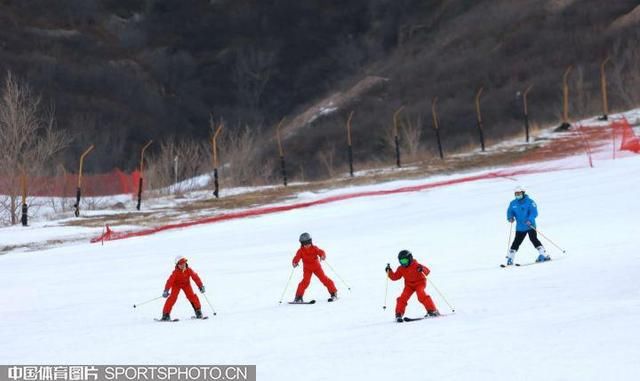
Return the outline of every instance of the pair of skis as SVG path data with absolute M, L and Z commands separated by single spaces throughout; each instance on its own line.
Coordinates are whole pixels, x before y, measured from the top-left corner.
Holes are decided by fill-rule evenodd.
M 516 266 L 517 267 L 521 267 L 539 264 L 540 264 L 552 261 L 551 260 L 551 259 L 544 261 L 524 263 L 516 263 L 513 265 L 500 264 L 500 267 L 503 268 L 512 267 Z
M 316 302 L 316 300 L 309 300 L 311 301 L 303 302 L 299 302 L 291 301 L 293 302 L 288 302 L 288 304 L 315 304 Z M 333 302 L 337 300 L 337 299 L 330 298 L 326 301 L 331 302 Z
M 160 322 L 177 322 L 181 320 L 177 318 L 169 320 L 164 320 L 156 318 L 154 318 L 155 321 Z M 205 320 L 209 318 L 208 316 L 204 316 L 200 318 L 198 318 L 194 316 L 192 316 L 191 319 L 194 320 Z

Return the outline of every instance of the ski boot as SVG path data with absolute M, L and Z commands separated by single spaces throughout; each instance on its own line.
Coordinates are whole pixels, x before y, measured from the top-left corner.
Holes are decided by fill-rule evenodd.
M 303 297 L 301 296 L 296 296 L 294 299 L 293 303 L 304 303 L 303 301 Z
M 437 317 L 441 315 L 438 310 L 434 310 L 432 311 L 427 311 L 427 315 L 426 313 L 425 318 L 433 317 Z
M 337 294 L 337 292 L 330 294 L 330 298 L 327 300 L 330 302 L 332 302 L 338 299 Z
M 404 321 L 402 315 L 400 314 L 396 314 L 396 322 L 402 322 Z
M 551 260 L 550 256 L 546 255 L 546 252 L 543 246 L 540 246 L 536 248 L 538 250 L 539 254 L 539 255 L 536 260 L 536 262 L 542 262 Z
M 161 319 L 159 320 L 164 321 L 171 321 L 170 314 L 163 314 Z
M 514 263 L 514 257 L 516 253 L 516 250 L 510 249 L 506 258 L 507 258 L 507 262 L 506 265 L 508 266 L 512 266 Z
M 195 309 L 195 318 L 198 319 L 202 319 L 203 317 L 201 310 L 202 309 Z

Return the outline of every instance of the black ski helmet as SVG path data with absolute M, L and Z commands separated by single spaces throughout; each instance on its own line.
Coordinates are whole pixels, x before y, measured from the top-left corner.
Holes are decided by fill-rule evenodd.
M 306 232 L 305 232 L 301 234 L 299 238 L 299 241 L 301 244 L 310 243 L 312 242 L 312 238 L 310 234 Z
M 412 253 L 410 251 L 406 250 L 401 250 L 398 255 L 398 259 L 400 263 L 403 267 L 407 267 L 408 266 L 412 263 L 413 259 Z

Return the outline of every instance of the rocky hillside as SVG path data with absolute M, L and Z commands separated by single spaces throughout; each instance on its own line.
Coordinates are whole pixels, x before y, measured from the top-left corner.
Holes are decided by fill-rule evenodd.
M 446 152 L 477 146 L 473 100 L 477 90 L 483 86 L 482 107 L 488 143 L 520 132 L 518 92 L 534 84 L 529 96 L 531 117 L 535 123 L 555 123 L 559 120 L 562 72 L 573 63 L 571 115 L 599 114 L 598 65 L 607 54 L 613 59 L 609 67 L 611 106 L 618 109 L 640 104 L 639 8 L 636 0 L 358 0 L 343 1 L 329 0 L 0 0 L 0 70 L 10 70 L 25 80 L 55 108 L 58 128 L 69 130 L 76 138 L 65 159 L 72 163 L 83 148 L 94 142 L 98 150 L 87 164 L 90 171 L 104 171 L 116 166 L 129 169 L 136 165 L 138 148 L 148 139 L 161 140 L 173 137 L 203 139 L 209 135 L 209 117 L 224 121 L 228 132 L 249 126 L 266 145 L 259 155 L 276 155 L 272 146 L 273 126 L 286 115 L 285 140 L 292 171 L 305 171 L 308 176 L 325 176 L 328 162 L 337 167 L 344 163 L 344 122 L 352 110 L 355 152 L 359 160 L 386 160 L 391 151 L 388 136 L 394 111 L 402 105 L 403 142 L 416 158 L 431 155 L 435 147 L 431 127 L 431 99 L 437 95 Z

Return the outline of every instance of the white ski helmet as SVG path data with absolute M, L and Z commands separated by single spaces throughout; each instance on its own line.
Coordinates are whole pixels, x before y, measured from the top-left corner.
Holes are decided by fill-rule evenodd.
M 177 265 L 182 262 L 187 262 L 188 260 L 185 256 L 179 255 L 175 257 L 175 264 Z
M 524 186 L 520 185 L 519 185 L 514 188 L 514 193 L 516 193 L 520 192 L 525 193 L 525 189 Z

